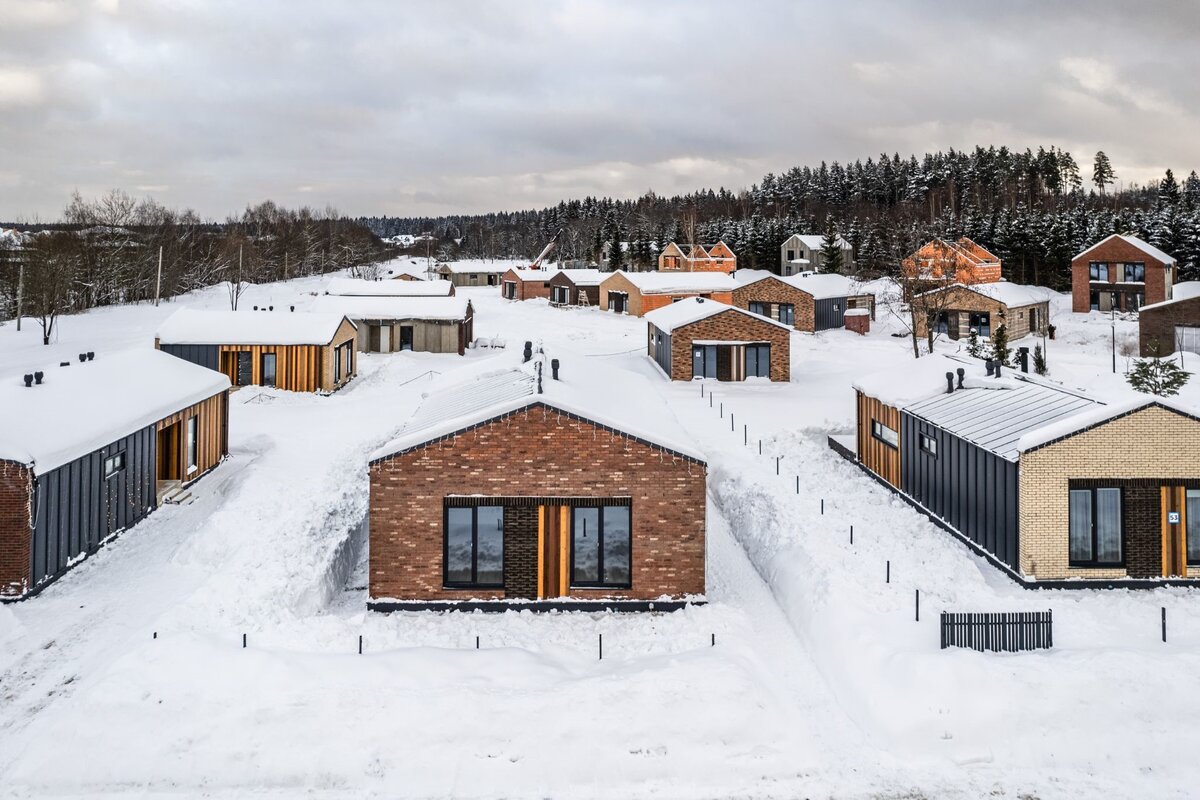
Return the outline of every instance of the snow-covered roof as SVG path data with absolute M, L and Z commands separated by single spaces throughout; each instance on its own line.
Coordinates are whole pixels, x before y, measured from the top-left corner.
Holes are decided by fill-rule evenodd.
M 665 438 L 660 435 L 609 417 L 610 408 L 597 412 L 585 394 L 575 394 L 562 382 L 551 380 L 547 369 L 542 381 L 543 393 L 538 393 L 533 364 L 516 364 L 511 362 L 474 374 L 464 381 L 446 380 L 436 389 L 428 393 L 399 437 L 377 449 L 369 458 L 373 462 L 401 453 L 507 414 L 529 408 L 535 412 L 539 406 L 550 412 L 562 412 L 638 439 L 673 453 L 704 463 L 706 458 L 693 448 Z
M 731 273 L 731 277 L 740 285 L 745 285 L 767 278 L 779 276 L 768 270 L 748 269 L 740 268 Z
M 670 333 L 676 329 L 724 312 L 731 311 L 744 315 L 749 318 L 774 325 L 790 332 L 790 327 L 767 317 L 709 299 L 699 298 L 689 298 L 653 310 L 644 314 L 644 319 L 664 333 Z
M 955 288 L 964 289 L 974 292 L 999 302 L 1010 308 L 1022 307 L 1047 302 L 1053 294 L 1052 290 L 1040 287 L 1015 284 L 1005 281 L 974 284 L 969 285 L 958 283 L 921 293 L 920 296 L 942 292 Z
M 488 274 L 501 274 L 512 268 L 512 263 L 485 263 L 474 261 L 466 261 L 464 262 L 448 262 L 439 266 L 438 270 L 445 269 L 452 273 L 457 274 L 481 273 Z
M 719 272 L 626 272 L 618 270 L 606 280 L 611 280 L 613 276 L 622 275 L 637 287 L 644 294 L 685 292 L 733 291 L 739 284 L 729 275 Z
M 185 308 L 178 311 L 161 324 L 155 336 L 164 344 L 310 345 L 324 345 L 331 342 L 344 319 L 342 314 L 333 313 L 241 310 L 237 311 L 204 310 Z
M 865 375 L 852 383 L 854 389 L 889 406 L 900 408 L 909 404 L 946 391 L 945 372 L 955 373 L 959 367 L 970 371 L 977 362 L 959 359 L 940 354 L 932 354 L 915 360 L 905 359 L 897 366 Z
M 148 347 L 110 353 L 99 351 L 91 362 L 72 361 L 69 367 L 46 365 L 43 384 L 26 388 L 22 375 L 7 375 L 0 382 L 0 458 L 33 466 L 36 475 L 46 473 L 229 388 L 227 376 Z
M 566 269 L 560 270 L 554 274 L 564 275 L 568 278 L 577 286 L 598 286 L 604 277 L 604 274 L 598 269 L 580 268 L 582 269 Z
M 452 293 L 453 285 L 448 281 L 443 280 L 433 281 L 409 281 L 389 279 L 376 281 L 348 278 L 333 278 L 326 287 L 326 294 L 352 296 L 406 296 L 413 297 L 424 296 L 429 297 L 446 296 Z
M 835 273 L 816 273 L 818 274 L 788 276 L 780 279 L 785 282 L 811 295 L 816 299 L 823 299 L 852 296 L 866 293 L 859 282 L 846 276 Z
M 1017 450 L 1023 453 L 1075 434 L 1118 417 L 1152 406 L 1160 406 L 1200 420 L 1200 409 L 1188 405 L 1173 398 L 1153 397 L 1138 395 L 1121 402 L 1104 405 L 1099 404 L 1082 412 L 1030 431 L 1022 435 L 1016 445 Z
M 905 406 L 905 411 L 1007 460 L 1016 462 L 1020 452 L 1018 444 L 1026 434 L 1097 407 L 1095 401 L 1061 390 L 1028 381 L 1011 378 L 985 378 L 973 377 L 966 380 L 964 388 L 942 393 Z
M 1172 299 L 1141 306 L 1140 310 L 1143 311 L 1169 305 L 1180 301 L 1192 299 L 1196 297 L 1200 297 L 1200 281 L 1186 281 L 1175 284 L 1172 288 Z
M 443 297 L 366 296 L 329 295 L 316 297 L 311 307 L 313 311 L 347 317 L 352 320 L 375 319 L 402 320 L 463 320 L 468 314 L 469 298 L 457 296 Z
M 1073 260 L 1080 258 L 1115 238 L 1119 239 L 1132 246 L 1141 250 L 1151 257 L 1164 264 L 1174 264 L 1176 259 L 1138 237 L 1120 234 L 1113 234 L 1090 246 L 1076 255 Z
M 559 270 L 551 268 L 544 268 L 540 269 L 532 268 L 513 268 L 505 271 L 506 274 L 511 271 L 520 281 L 539 281 L 543 282 L 548 281 L 556 275 Z
M 784 243 L 785 247 L 788 242 L 794 239 L 799 241 L 811 250 L 819 250 L 823 246 L 824 236 L 816 234 L 794 234 L 787 239 Z M 842 235 L 837 235 L 835 241 L 841 249 L 852 249 L 851 245 Z

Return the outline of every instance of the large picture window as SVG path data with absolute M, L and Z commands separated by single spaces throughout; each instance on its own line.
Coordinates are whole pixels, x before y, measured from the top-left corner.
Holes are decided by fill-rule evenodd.
M 504 581 L 503 558 L 503 531 L 504 509 L 500 506 L 480 506 L 476 507 L 452 507 L 446 509 L 444 555 L 444 585 L 449 588 L 502 588 Z
M 1089 262 L 1089 280 L 1094 281 L 1108 281 L 1108 264 L 1105 262 Z
M 1122 496 L 1120 488 L 1096 488 L 1092 489 L 1074 489 L 1069 491 L 1069 561 L 1072 566 L 1118 566 L 1123 562 L 1122 539 Z
M 571 556 L 571 584 L 578 587 L 631 588 L 631 508 L 627 506 L 604 506 L 596 508 L 579 507 L 572 509 L 571 520 L 572 541 Z
M 1144 263 L 1128 263 L 1124 265 L 1123 274 L 1123 278 L 1125 282 L 1145 282 L 1145 267 Z
M 261 385 L 273 388 L 276 384 L 276 353 L 263 353 L 261 356 Z
M 1187 560 L 1189 565 L 1200 565 L 1200 489 L 1187 489 L 1185 509 Z

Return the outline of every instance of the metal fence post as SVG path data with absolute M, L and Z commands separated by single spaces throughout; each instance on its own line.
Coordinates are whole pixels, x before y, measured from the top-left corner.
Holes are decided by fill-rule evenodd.
M 919 622 L 920 616 L 920 602 L 919 589 L 915 589 L 915 621 Z

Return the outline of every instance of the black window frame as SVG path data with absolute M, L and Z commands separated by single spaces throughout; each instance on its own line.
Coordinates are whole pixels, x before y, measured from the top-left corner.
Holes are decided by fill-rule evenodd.
M 937 439 L 932 435 L 927 433 L 921 432 L 918 438 L 918 443 L 920 451 L 926 455 L 934 458 L 938 458 Z
M 1108 282 L 1108 262 L 1099 262 L 1093 261 L 1089 263 L 1089 281 L 1100 282 Z
M 1186 563 L 1190 567 L 1195 566 L 1200 568 L 1200 551 L 1195 562 L 1190 556 L 1190 552 L 1191 548 L 1187 546 L 1191 541 L 1189 530 L 1194 524 L 1200 534 L 1200 514 L 1197 515 L 1196 521 L 1193 521 L 1192 516 L 1188 511 L 1188 495 L 1193 494 L 1200 496 L 1200 487 L 1195 487 L 1189 486 L 1184 488 L 1184 503 L 1183 512 L 1184 518 L 1185 556 Z
M 633 555 L 633 508 L 631 504 L 603 504 L 584 506 L 572 506 L 570 510 L 568 531 L 570 544 L 569 583 L 570 588 L 591 589 L 611 589 L 628 590 L 632 589 L 632 583 L 634 559 Z M 605 582 L 604 575 L 605 526 L 604 521 L 605 509 L 616 508 L 625 510 L 628 515 L 629 556 L 628 571 L 629 579 L 626 583 Z M 575 519 L 577 511 L 591 511 L 598 510 L 597 561 L 598 581 L 576 581 Z
M 277 384 L 277 366 L 278 362 L 276 353 L 272 351 L 270 352 L 262 352 L 260 355 L 260 385 L 267 387 L 275 387 Z M 266 366 L 268 357 L 271 361 L 271 378 L 270 383 L 265 382 L 267 373 Z
M 889 426 L 884 425 L 880 420 L 871 419 L 871 434 L 873 438 L 894 449 L 899 449 L 899 432 Z M 896 442 L 892 443 L 882 436 L 876 429 L 891 431 L 896 436 Z
M 459 505 L 444 505 L 443 512 L 443 589 L 478 589 L 501 590 L 505 588 L 506 554 L 504 531 L 505 518 L 507 509 L 502 505 L 484 502 L 474 505 L 465 506 Z M 501 578 L 499 583 L 482 583 L 478 581 L 478 555 L 479 543 L 478 510 L 482 507 L 500 509 L 501 532 L 500 543 Z M 471 568 L 472 578 L 471 582 L 451 581 L 449 577 L 449 517 L 452 510 L 470 510 L 472 517 L 471 523 L 472 531 L 472 549 Z
M 1068 513 L 1067 540 L 1068 562 L 1069 567 L 1090 568 L 1118 569 L 1126 567 L 1126 506 L 1123 487 L 1114 485 L 1108 486 L 1071 486 L 1068 490 Z M 1116 561 L 1103 561 L 1098 559 L 1097 500 L 1099 490 L 1114 490 L 1118 492 L 1119 504 L 1119 534 L 1120 558 Z M 1071 539 L 1070 498 L 1072 492 L 1088 492 L 1090 497 L 1091 560 L 1078 560 L 1071 557 Z
M 104 462 L 104 479 L 107 480 L 117 476 L 120 472 L 125 470 L 126 466 L 126 452 L 122 450 L 107 457 Z
M 1122 264 L 1122 274 L 1123 282 L 1130 283 L 1145 283 L 1145 262 L 1130 262 Z M 1132 268 L 1134 276 L 1131 280 L 1129 275 Z
M 795 326 L 795 303 L 781 303 L 777 304 L 778 312 L 778 321 L 783 324 Z

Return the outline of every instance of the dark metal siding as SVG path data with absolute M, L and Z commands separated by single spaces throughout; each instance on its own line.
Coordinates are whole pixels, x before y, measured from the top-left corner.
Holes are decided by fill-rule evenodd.
M 161 344 L 160 349 L 164 352 L 190 362 L 216 371 L 220 371 L 219 362 L 219 345 Z
M 847 307 L 847 297 L 837 297 L 814 300 L 814 331 L 844 327 L 844 313 Z
M 1014 570 L 1018 570 L 1018 466 L 902 410 L 901 417 L 901 490 L 942 520 Z M 920 449 L 920 433 L 932 436 L 937 443 L 937 457 L 930 456 Z
M 664 333 L 652 325 L 651 329 L 655 338 L 655 360 L 664 371 L 669 378 L 674 378 L 672 371 L 672 338 L 671 334 Z M 659 341 L 660 336 L 662 341 Z
M 152 425 L 36 478 L 34 497 L 34 522 L 32 556 L 32 581 L 35 588 L 58 577 L 79 559 L 96 551 L 104 540 L 141 519 L 156 506 L 156 426 Z M 123 450 L 126 461 L 125 468 L 109 479 L 104 478 L 104 460 Z

